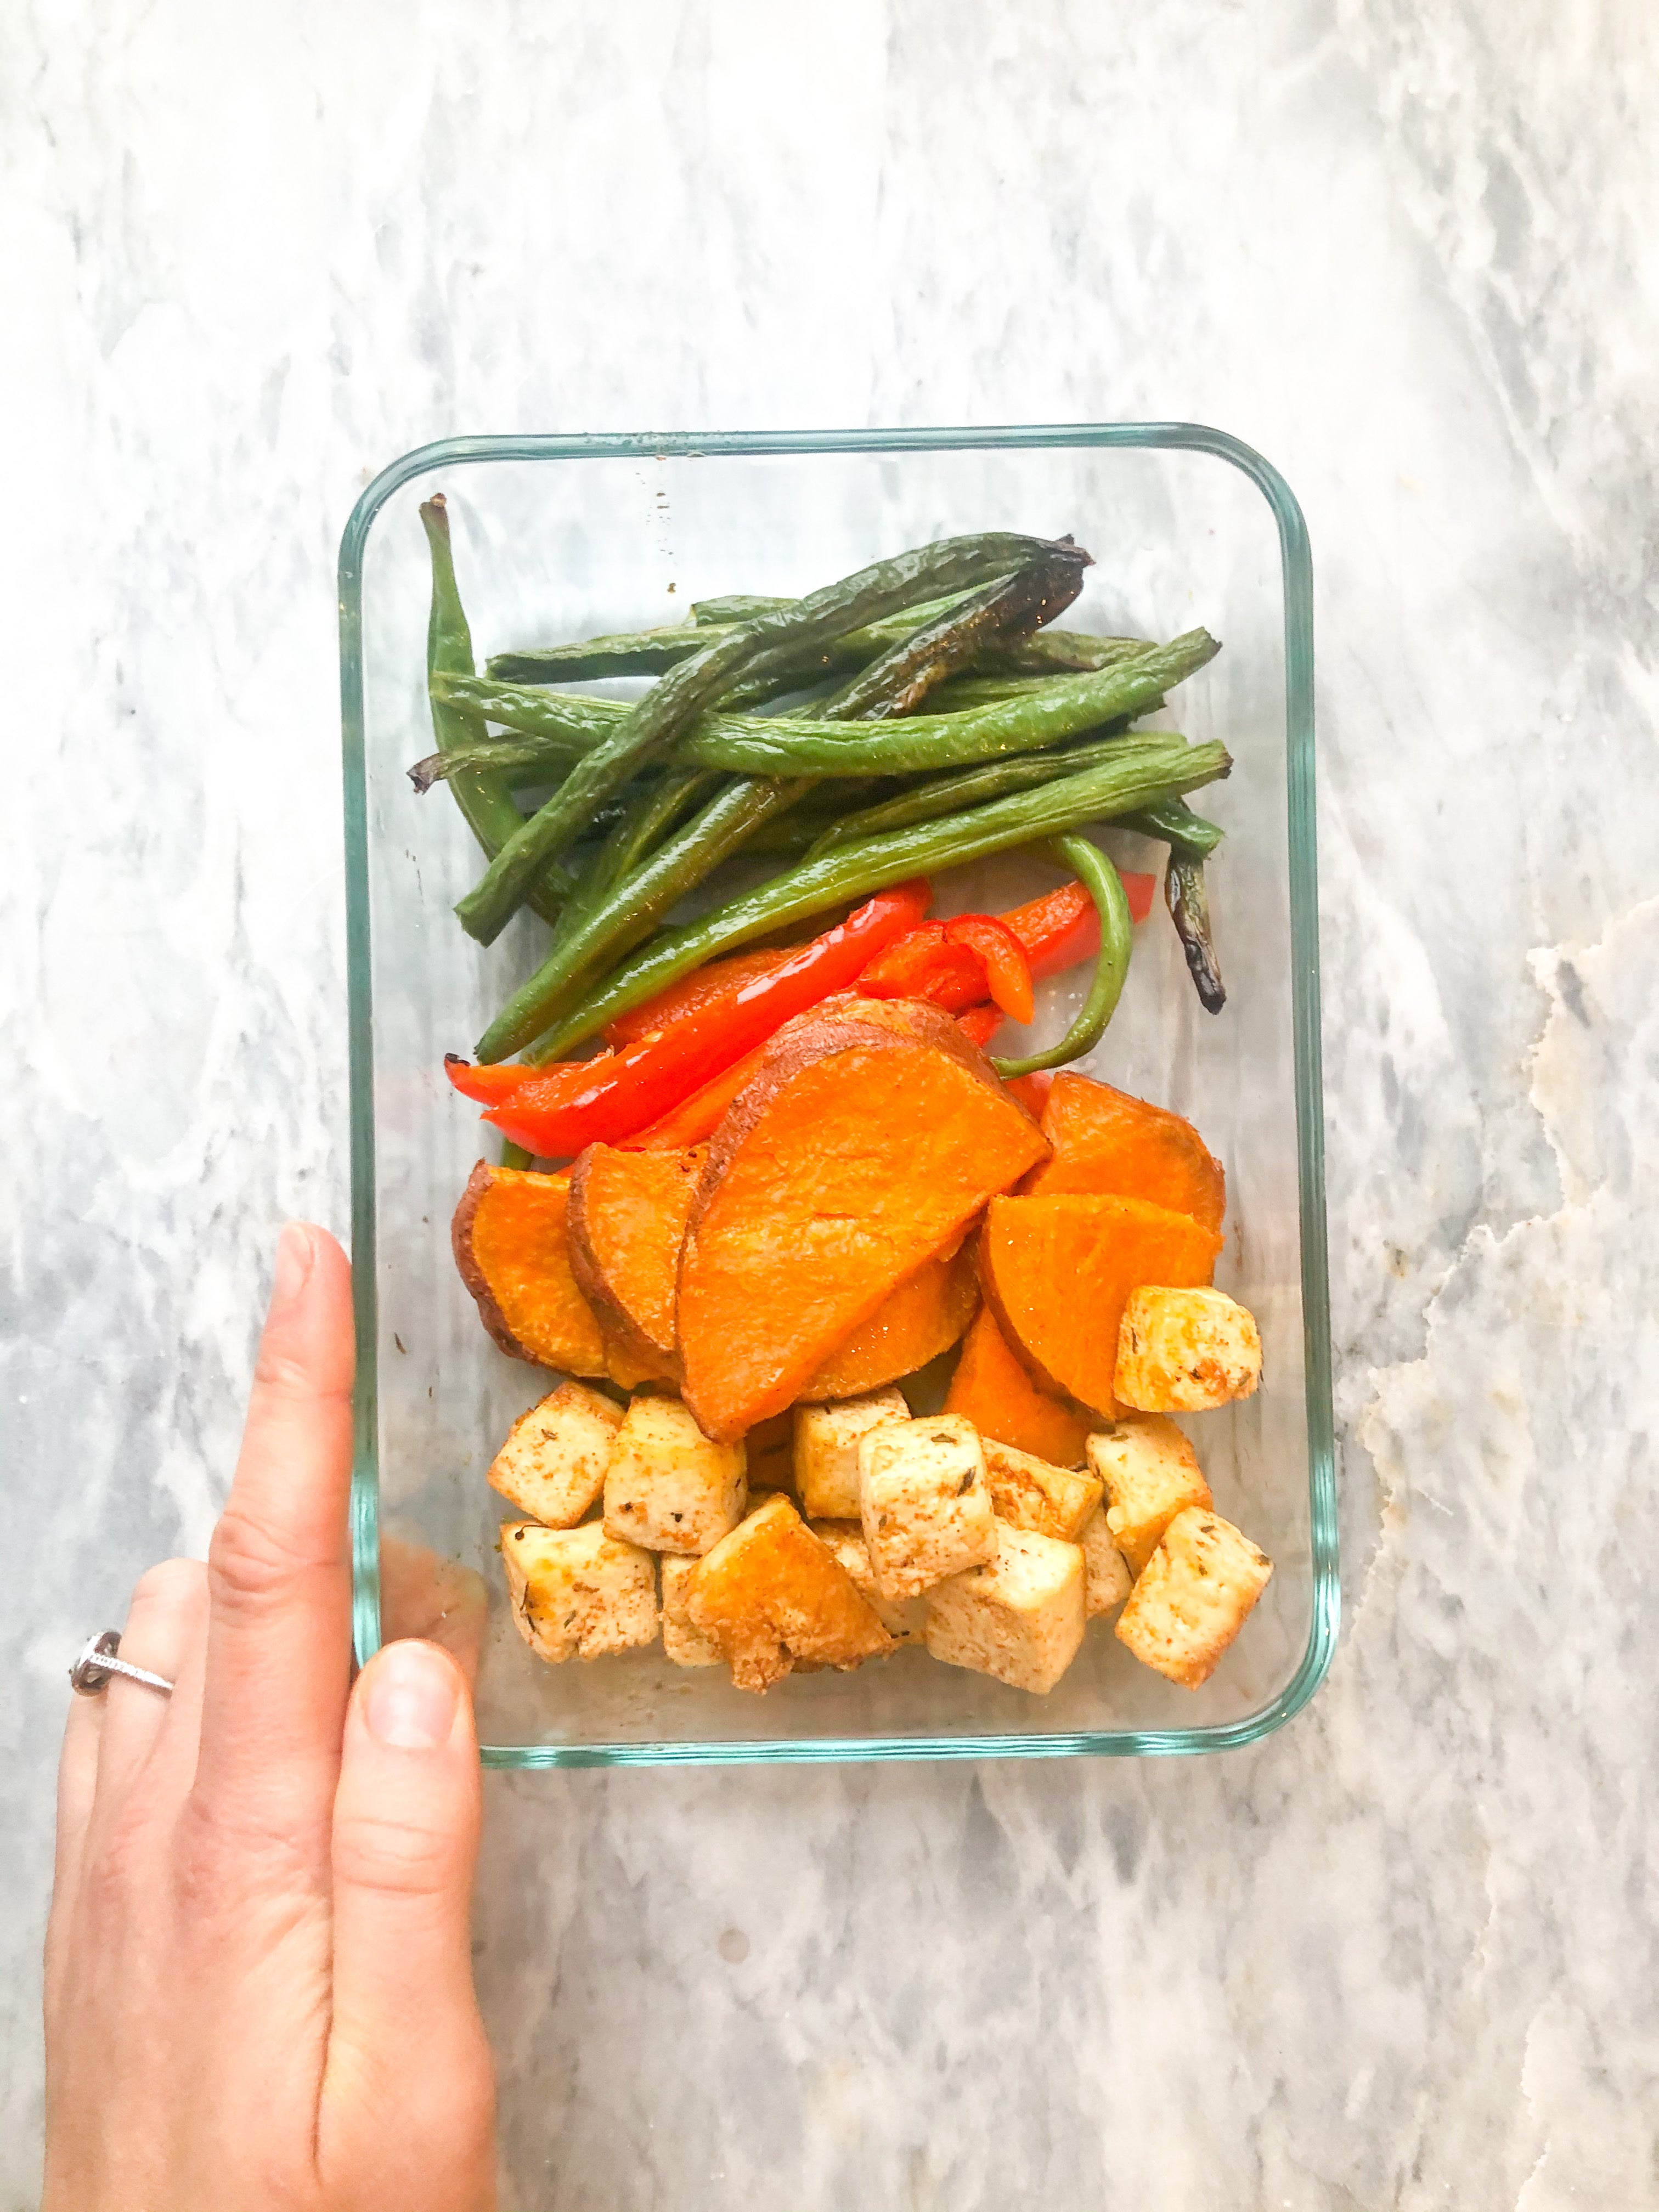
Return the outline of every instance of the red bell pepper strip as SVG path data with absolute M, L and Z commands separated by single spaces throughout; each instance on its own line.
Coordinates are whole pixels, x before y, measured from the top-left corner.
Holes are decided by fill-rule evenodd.
M 526 1064 L 514 1062 L 476 1064 L 459 1055 L 445 1054 L 445 1072 L 453 1087 L 463 1096 L 489 1107 L 513 1097 L 525 1083 L 543 1071 Z M 598 1063 L 613 1057 L 608 1047 L 586 1061 L 568 1064 L 592 1072 Z
M 976 1005 L 989 995 L 1016 1019 L 1029 1021 L 1032 1009 L 1030 981 L 1024 949 L 1000 917 L 967 915 L 946 922 L 927 922 L 886 950 L 860 977 L 857 988 L 864 996 L 924 999 L 953 1013 Z
M 1004 1017 L 1000 1009 L 988 1003 L 970 1007 L 957 1016 L 957 1025 L 972 1043 L 982 1048 L 988 1044 L 1001 1025 Z
M 444 1060 L 445 1072 L 452 1086 L 463 1096 L 483 1104 L 494 1103 L 511 1095 L 532 1071 L 513 1061 L 477 1066 L 459 1055 L 447 1054 Z
M 963 915 L 949 922 L 928 921 L 888 947 L 859 978 L 858 990 L 873 997 L 922 997 L 955 1013 L 975 1006 L 988 995 L 997 999 L 1012 1018 L 1030 1020 L 1031 1003 L 1022 986 L 1014 950 L 1022 952 L 1031 984 L 1098 956 L 1098 914 L 1085 886 L 1074 881 L 1000 916 Z M 1151 908 L 1157 884 L 1152 876 L 1130 872 L 1123 878 L 1133 919 L 1144 920 Z
M 650 1127 L 623 1140 L 620 1149 L 684 1152 L 708 1139 L 732 1101 L 757 1072 L 769 1044 L 769 1038 L 719 1074 Z
M 608 1042 L 616 1048 L 668 1027 L 670 1023 L 696 1011 L 714 998 L 730 995 L 755 978 L 774 973 L 792 957 L 799 946 L 741 952 L 696 970 L 652 999 L 619 1015 L 604 1031 Z
M 1035 1118 L 1040 1120 L 1045 1108 L 1053 1078 L 1053 1071 L 1041 1071 L 1028 1075 L 1005 1079 L 1004 1085 Z
M 1075 880 L 1000 917 L 1024 946 L 1033 981 L 1040 981 L 1099 955 L 1098 912 L 1085 887 Z M 1121 876 L 1133 921 L 1143 921 L 1150 912 L 1156 890 L 1155 877 L 1129 871 Z
M 926 999 L 951 1012 L 980 1001 L 988 993 L 983 962 L 969 945 L 950 942 L 944 922 L 932 921 L 905 934 L 871 963 L 857 981 L 862 996 Z
M 1008 1018 L 1023 1024 L 1030 1022 L 1034 1011 L 1032 975 L 1024 946 L 1006 921 L 992 915 L 963 915 L 945 921 L 946 940 L 953 945 L 965 945 L 980 957 L 985 975 L 987 994 Z
M 919 921 L 932 893 L 926 879 L 915 879 L 878 893 L 839 925 L 793 952 L 787 963 L 603 1060 L 541 1067 L 483 1117 L 540 1159 L 568 1158 L 594 1141 L 617 1143 L 647 1127 L 770 1036 L 788 1019 L 852 983 L 878 951 Z

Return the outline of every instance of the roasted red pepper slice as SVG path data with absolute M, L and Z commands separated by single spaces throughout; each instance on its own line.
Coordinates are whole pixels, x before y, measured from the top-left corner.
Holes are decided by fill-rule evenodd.
M 900 939 L 868 965 L 857 981 L 860 994 L 881 998 L 925 999 L 952 1012 L 986 998 L 988 988 L 983 963 L 969 945 L 951 943 L 944 922 L 927 922 Z
M 1027 1075 L 1005 1079 L 1005 1086 L 1033 1116 L 1040 1121 L 1047 1103 L 1048 1093 L 1053 1081 L 1053 1071 L 1039 1071 Z
M 988 1045 L 1001 1025 L 1004 1017 L 1000 1008 L 988 1003 L 970 1007 L 957 1016 L 957 1025 L 970 1042 L 981 1048 Z
M 592 1141 L 617 1143 L 647 1128 L 774 1033 L 786 1021 L 852 983 L 877 951 L 918 922 L 932 893 L 924 878 L 879 891 L 842 923 L 791 954 L 787 963 L 601 1060 L 538 1068 L 506 1099 L 489 1108 L 483 1117 L 538 1158 L 571 1158 Z
M 799 946 L 741 952 L 696 970 L 653 998 L 617 1017 L 605 1030 L 607 1041 L 616 1048 L 664 1029 L 672 1022 L 697 1011 L 714 999 L 729 996 L 756 978 L 773 974 L 789 960 Z
M 622 1149 L 684 1151 L 709 1139 L 732 1102 L 758 1070 L 769 1044 L 769 1038 L 727 1067 L 649 1127 L 623 1141 Z
M 1000 917 L 1024 947 L 1034 982 L 1097 957 L 1099 950 L 1098 913 L 1088 892 L 1079 882 L 1073 881 Z M 1127 871 L 1121 876 L 1133 919 L 1139 923 L 1150 914 L 1157 886 L 1154 876 Z
M 445 1072 L 453 1087 L 460 1094 L 486 1107 L 500 1104 L 514 1097 L 526 1082 L 550 1071 L 521 1062 L 473 1063 L 457 1054 L 445 1054 Z M 574 1073 L 580 1069 L 584 1077 L 614 1055 L 607 1045 L 587 1060 L 562 1064 Z
M 531 1072 L 526 1067 L 512 1061 L 478 1066 L 459 1055 L 446 1054 L 444 1066 L 450 1084 L 460 1095 L 485 1104 L 495 1103 L 510 1095 Z
M 1030 1022 L 1034 1011 L 1032 976 L 1026 954 L 1018 938 L 1002 918 L 982 915 L 963 915 L 951 919 L 944 925 L 948 943 L 965 946 L 977 955 L 984 967 L 986 995 L 1010 1018 L 1023 1024 Z

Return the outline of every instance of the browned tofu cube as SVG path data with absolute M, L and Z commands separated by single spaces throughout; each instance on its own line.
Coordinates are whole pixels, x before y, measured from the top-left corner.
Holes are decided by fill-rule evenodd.
M 787 1497 L 773 1494 L 700 1561 L 685 1592 L 688 1620 L 720 1649 L 739 1688 L 762 1692 L 801 1662 L 846 1669 L 892 1650 L 892 1641 L 877 1614 L 831 1552 L 808 1529 Z
M 1026 1529 L 1065 1541 L 1076 1542 L 1102 1502 L 1102 1481 L 1097 1475 L 1062 1469 L 1032 1455 L 987 1437 L 981 1439 L 995 1517 L 1012 1527 Z
M 911 1598 L 967 1566 L 996 1559 L 996 1526 L 979 1434 L 973 1423 L 962 1415 L 938 1414 L 926 1419 L 881 1425 L 867 1433 L 860 1444 L 860 1521 L 878 1586 L 890 1599 Z
M 744 1445 L 715 1443 L 702 1433 L 687 1407 L 670 1396 L 641 1396 L 633 1400 L 617 1432 L 605 1482 L 605 1526 L 612 1534 L 653 1551 L 692 1555 L 705 1553 L 738 1522 L 747 1501 Z
M 673 1664 L 688 1667 L 716 1666 L 723 1663 L 720 1649 L 692 1624 L 685 1609 L 688 1587 L 700 1564 L 696 1558 L 664 1554 L 660 1558 L 662 1635 L 665 1655 Z
M 1211 1509 L 1188 1508 L 1173 1517 L 1146 1567 L 1138 1578 L 1115 1626 L 1115 1633 L 1136 1657 L 1179 1684 L 1195 1690 L 1208 1680 L 1224 1651 L 1236 1638 L 1272 1575 L 1272 1564 L 1255 1545 Z
M 1103 1480 L 1108 1527 L 1133 1576 L 1141 1571 L 1171 1518 L 1186 1506 L 1210 1504 L 1211 1494 L 1190 1443 L 1174 1423 L 1158 1415 L 1127 1416 L 1089 1438 L 1086 1449 L 1090 1470 Z
M 920 1644 L 925 1640 L 926 1599 L 894 1600 L 884 1597 L 877 1583 L 860 1523 L 852 1519 L 811 1522 L 811 1531 L 829 1548 L 874 1609 L 896 1644 Z
M 932 1590 L 927 1597 L 927 1646 L 932 1656 L 946 1662 L 984 1673 L 1035 1694 L 1046 1694 L 1062 1676 L 1081 1644 L 1086 1624 L 1085 1568 L 1079 1546 L 998 1523 L 996 1560 L 966 1570 Z
M 895 1386 L 866 1395 L 835 1403 L 797 1407 L 794 1412 L 794 1484 L 805 1514 L 810 1518 L 856 1519 L 860 1514 L 859 1451 L 863 1437 L 878 1426 L 909 1419 L 908 1403 Z
M 508 1522 L 501 1528 L 501 1552 L 515 1626 L 533 1651 L 553 1664 L 574 1657 L 585 1660 L 650 1644 L 658 1632 L 658 1607 L 654 1562 L 649 1553 L 610 1537 L 597 1521 L 569 1530 L 553 1530 L 526 1522 Z
M 1255 1393 L 1261 1373 L 1261 1344 L 1254 1316 L 1224 1292 L 1216 1289 L 1143 1286 L 1131 1291 L 1121 1316 L 1113 1393 L 1121 1404 L 1152 1412 L 1191 1412 L 1213 1408 Z
M 488 1482 L 527 1516 L 551 1528 L 570 1528 L 579 1523 L 600 1495 L 623 1412 L 611 1400 L 575 1381 L 567 1381 L 517 1419 L 488 1472 Z

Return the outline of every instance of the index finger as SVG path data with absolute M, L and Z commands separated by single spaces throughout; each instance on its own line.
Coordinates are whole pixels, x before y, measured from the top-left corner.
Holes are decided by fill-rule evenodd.
M 208 1553 L 210 1610 L 195 1801 L 213 1822 L 301 1844 L 325 1875 L 350 1669 L 350 1573 L 348 1517 L 351 1462 L 354 1351 L 349 1266 L 337 1241 L 315 1226 L 290 1223 L 283 1231 L 234 1483 Z

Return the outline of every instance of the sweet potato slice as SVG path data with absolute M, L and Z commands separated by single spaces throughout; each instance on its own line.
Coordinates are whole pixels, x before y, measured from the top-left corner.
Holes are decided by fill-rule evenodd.
M 602 1376 L 608 1370 L 600 1325 L 572 1273 L 567 1236 L 570 1176 L 498 1168 L 481 1161 L 475 1166 L 452 1220 L 452 1243 L 458 1269 L 477 1304 L 483 1324 L 499 1347 L 512 1357 L 576 1376 Z
M 1004 1336 L 1043 1388 L 1066 1394 L 1110 1419 L 1117 1410 L 1112 1389 L 1120 1323 L 1127 1296 L 1139 1285 L 1185 1286 L 1208 1285 L 1222 1239 L 1191 1218 L 1137 1199 L 1110 1195 L 1043 1195 L 993 1199 L 978 1244 L 981 1285 Z
M 1053 1080 L 1041 1121 L 1054 1155 L 1031 1172 L 1022 1189 L 1028 1194 L 1114 1194 L 1139 1198 L 1197 1220 L 1207 1231 L 1220 1231 L 1225 1206 L 1225 1174 L 1192 1124 L 1175 1114 L 1085 1077 L 1062 1073 Z
M 701 1151 L 685 1153 L 625 1151 L 595 1143 L 580 1153 L 572 1168 L 568 1230 L 574 1275 L 620 1356 L 614 1364 L 665 1379 L 678 1380 L 678 1362 L 674 1326 L 674 1296 L 680 1249 L 702 1160 Z
M 642 1359 L 629 1344 L 623 1342 L 604 1316 L 598 1316 L 605 1349 L 605 1370 L 611 1381 L 623 1390 L 630 1393 L 646 1385 L 659 1385 L 666 1380 L 661 1364 L 654 1359 Z
M 982 1307 L 969 1331 L 945 1401 L 945 1411 L 963 1414 L 973 1421 L 981 1437 L 1031 1455 L 1057 1467 L 1076 1468 L 1084 1463 L 1087 1438 L 1096 1424 L 1066 1401 L 1039 1389 L 1021 1361 L 1009 1347 L 989 1307 Z
M 960 1246 L 954 1254 L 935 1255 L 892 1291 L 880 1306 L 825 1361 L 799 1395 L 804 1401 L 830 1401 L 860 1395 L 916 1371 L 957 1342 L 969 1325 L 981 1298 L 973 1254 Z
M 712 1141 L 682 1253 L 676 1310 L 684 1395 L 706 1435 L 728 1441 L 794 1401 L 828 1357 L 921 1264 L 957 1241 L 991 1194 L 1009 1188 L 1047 1150 L 1038 1128 L 939 1009 L 912 1008 L 908 1024 L 805 1015 L 779 1030 L 756 1078 L 737 1098 Z M 953 1040 L 925 1042 L 937 1017 Z

